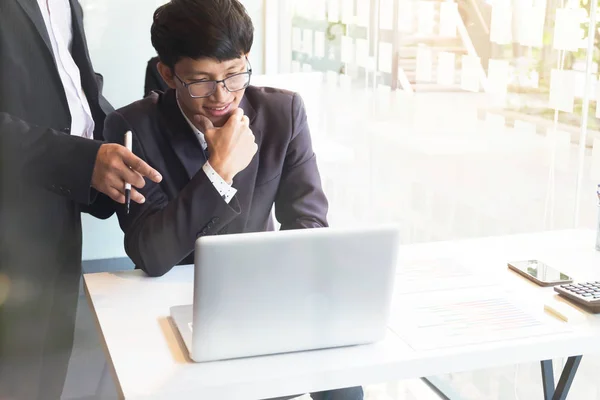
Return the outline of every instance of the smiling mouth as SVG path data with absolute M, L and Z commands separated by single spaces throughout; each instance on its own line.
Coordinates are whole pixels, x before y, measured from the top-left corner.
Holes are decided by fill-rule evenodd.
M 203 107 L 206 114 L 215 118 L 219 118 L 224 117 L 228 115 L 232 108 L 233 103 L 229 103 L 225 105 L 213 106 L 205 106 Z

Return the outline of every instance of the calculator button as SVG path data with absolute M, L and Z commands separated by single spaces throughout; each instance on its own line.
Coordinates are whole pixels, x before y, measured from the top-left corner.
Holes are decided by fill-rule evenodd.
M 585 293 L 587 294 L 584 294 L 581 296 L 586 297 L 592 297 L 593 295 L 589 293 Z

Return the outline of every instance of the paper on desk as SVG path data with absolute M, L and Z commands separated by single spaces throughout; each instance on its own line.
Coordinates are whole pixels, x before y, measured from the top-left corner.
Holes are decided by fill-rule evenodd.
M 451 258 L 439 258 L 437 259 L 425 259 L 402 266 L 396 276 L 395 293 L 398 294 L 419 293 L 436 291 L 451 290 L 461 288 L 468 288 L 497 285 L 497 282 L 493 279 L 488 279 L 485 275 L 474 272 L 473 270 Z
M 567 332 L 571 329 L 563 323 L 544 314 L 542 305 L 537 312 L 526 308 L 520 300 L 498 290 L 478 289 L 443 295 L 438 294 L 426 296 L 421 295 L 405 296 L 402 303 L 397 300 L 389 326 L 395 332 L 410 346 L 415 350 L 429 350 L 543 336 Z

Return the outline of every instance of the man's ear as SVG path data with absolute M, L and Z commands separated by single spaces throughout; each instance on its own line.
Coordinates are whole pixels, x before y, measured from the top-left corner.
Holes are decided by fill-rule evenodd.
M 176 87 L 175 82 L 175 78 L 173 70 L 171 68 L 159 61 L 157 65 L 157 68 L 161 76 L 165 82 L 170 88 L 175 89 Z

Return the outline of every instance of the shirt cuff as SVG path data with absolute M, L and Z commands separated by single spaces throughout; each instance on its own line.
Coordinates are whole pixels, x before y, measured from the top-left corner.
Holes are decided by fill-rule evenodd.
M 230 185 L 217 173 L 214 170 L 207 160 L 202 168 L 208 178 L 224 200 L 228 205 L 237 192 L 237 190 Z

